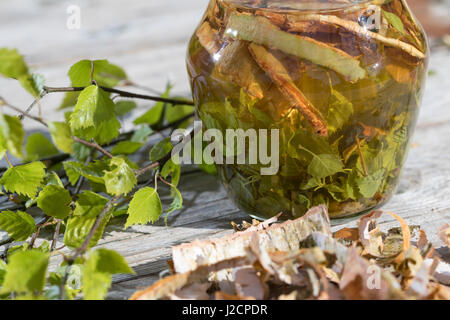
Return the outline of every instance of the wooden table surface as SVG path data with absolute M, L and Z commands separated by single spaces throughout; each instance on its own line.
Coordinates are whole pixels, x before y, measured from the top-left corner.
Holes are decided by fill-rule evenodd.
M 208 0 L 134 0 L 125 2 L 120 0 L 74 0 L 70 1 L 54 0 L 17 0 L 0 2 L 0 47 L 8 46 L 18 48 L 37 72 L 46 76 L 48 86 L 69 85 L 66 73 L 71 64 L 81 59 L 105 58 L 124 67 L 135 82 L 162 91 L 168 79 L 174 84 L 176 93 L 188 96 L 189 90 L 184 59 L 188 40 L 206 8 Z M 432 49 L 431 70 L 420 118 L 409 157 L 398 192 L 384 209 L 398 213 L 411 225 L 420 225 L 426 232 L 441 254 L 450 259 L 448 249 L 444 249 L 436 234 L 439 227 L 450 220 L 450 51 L 443 45 L 435 45 Z M 162 223 L 123 230 L 124 220 L 119 218 L 108 228 L 100 246 L 116 250 L 122 254 L 137 272 L 136 276 L 119 276 L 114 278 L 114 284 L 109 298 L 126 299 L 137 289 L 152 284 L 166 267 L 165 261 L 170 257 L 171 246 L 199 238 L 218 237 L 232 232 L 229 221 L 240 221 L 248 218 L 231 203 L 222 187 L 215 177 L 194 171 L 184 176 L 180 188 L 185 200 L 185 209 L 172 215 L 167 226 Z M 25 96 L 14 81 L 0 79 L 0 94 L 13 104 L 24 107 L 33 100 Z M 80 6 L 82 22 L 80 31 L 66 29 L 67 7 L 74 4 Z M 55 95 L 43 100 L 45 119 L 60 119 L 63 115 L 55 109 L 63 97 Z M 141 113 L 150 105 L 142 102 L 136 113 Z M 381 223 L 387 227 L 394 226 L 394 222 L 388 218 Z M 33 122 L 26 122 L 27 128 L 39 129 Z M 6 237 L 5 233 L 0 233 L 0 240 Z

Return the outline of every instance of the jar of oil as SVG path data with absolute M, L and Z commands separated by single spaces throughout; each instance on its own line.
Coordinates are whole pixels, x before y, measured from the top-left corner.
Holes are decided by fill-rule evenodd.
M 341 222 L 384 204 L 393 194 L 398 183 L 416 123 L 425 83 L 429 55 L 426 36 L 404 0 L 211 0 L 208 9 L 190 42 L 187 63 L 197 113 L 206 129 L 219 129 L 225 134 L 229 129 L 277 130 L 277 150 L 279 158 L 279 171 L 270 175 L 261 174 L 262 163 L 238 163 L 216 164 L 220 176 L 230 196 L 238 206 L 255 218 L 265 219 L 283 212 L 286 219 L 300 217 L 311 207 L 326 203 L 331 218 Z M 246 146 L 244 153 L 249 155 L 251 146 Z

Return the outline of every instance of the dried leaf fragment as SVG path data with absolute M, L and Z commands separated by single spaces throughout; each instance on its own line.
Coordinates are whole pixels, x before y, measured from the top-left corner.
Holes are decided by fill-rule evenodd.
M 252 267 L 242 267 L 244 268 L 239 268 L 234 271 L 233 275 L 236 288 L 236 292 L 237 292 L 239 296 L 246 297 L 251 297 L 257 300 L 263 300 L 265 295 L 265 289 L 258 275 L 256 270 Z
M 360 240 L 367 252 L 368 253 L 375 257 L 383 257 L 382 253 L 384 248 L 384 244 L 381 233 L 379 232 L 379 228 L 377 224 L 377 220 L 384 214 L 388 214 L 395 218 L 401 225 L 402 235 L 402 246 L 401 251 L 397 253 L 398 257 L 398 260 L 401 260 L 410 247 L 411 243 L 411 232 L 409 227 L 405 221 L 401 217 L 394 213 L 379 210 L 375 210 L 364 216 L 360 219 L 359 224 L 359 230 Z M 382 247 L 378 248 L 377 245 Z
M 173 295 L 178 291 L 179 295 L 183 288 L 192 284 L 206 282 L 210 273 L 220 271 L 225 269 L 234 268 L 250 265 L 254 262 L 254 256 L 249 253 L 241 257 L 221 261 L 215 264 L 200 267 L 195 270 L 189 272 L 176 274 L 160 280 L 150 287 L 144 290 L 136 292 L 130 299 L 133 300 L 157 300 L 167 298 Z
M 343 272 L 339 286 L 347 299 L 354 300 L 386 300 L 389 296 L 389 289 L 387 284 L 380 277 L 374 276 L 372 279 L 371 266 L 366 260 L 360 256 L 355 248 L 350 248 L 349 253 Z

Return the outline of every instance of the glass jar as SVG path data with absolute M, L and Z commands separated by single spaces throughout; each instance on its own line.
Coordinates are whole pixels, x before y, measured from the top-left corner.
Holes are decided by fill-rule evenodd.
M 407 154 L 416 123 L 423 93 L 427 71 L 429 54 L 426 35 L 404 0 L 264 0 L 211 0 L 208 9 L 190 42 L 187 63 L 197 115 L 202 120 L 204 129 L 218 129 L 225 135 L 229 129 L 257 130 L 267 129 L 269 145 L 276 138 L 277 148 L 268 147 L 279 154 L 279 170 L 269 175 L 262 174 L 263 162 L 251 163 L 247 159 L 255 146 L 246 145 L 243 151 L 246 156 L 246 163 L 236 164 L 231 161 L 216 165 L 220 176 L 231 198 L 241 208 L 255 218 L 266 219 L 283 212 L 285 218 L 298 218 L 314 205 L 327 204 L 331 218 L 338 222 L 346 221 L 386 203 L 395 191 Z

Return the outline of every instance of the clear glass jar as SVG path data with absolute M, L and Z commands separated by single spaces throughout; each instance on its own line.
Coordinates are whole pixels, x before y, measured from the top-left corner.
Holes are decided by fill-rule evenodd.
M 404 0 L 375 0 L 371 1 L 343 0 L 277 0 L 211 0 L 208 9 L 190 42 L 187 63 L 197 113 L 206 129 L 220 129 L 225 135 L 226 129 L 279 129 L 279 171 L 272 175 L 261 175 L 262 163 L 217 165 L 220 176 L 230 196 L 238 206 L 255 218 L 266 219 L 284 211 L 284 218 L 299 218 L 312 206 L 325 203 L 329 208 L 330 217 L 341 222 L 384 204 L 394 193 L 406 158 L 416 122 L 426 79 L 429 54 L 426 35 Z

